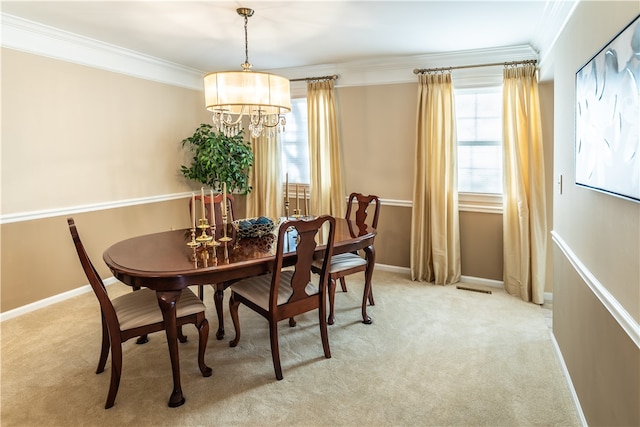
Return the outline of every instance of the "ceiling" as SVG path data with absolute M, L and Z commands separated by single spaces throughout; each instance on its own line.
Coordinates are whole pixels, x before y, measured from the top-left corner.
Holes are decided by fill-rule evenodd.
M 340 1 L 281 1 L 249 0 L 245 1 L 1 1 L 2 13 L 33 21 L 202 71 L 240 70 L 240 64 L 245 60 L 244 19 L 235 12 L 237 7 L 251 7 L 256 12 L 248 21 L 249 61 L 256 71 L 343 63 L 399 56 L 409 56 L 524 45 L 530 45 L 535 51 L 543 53 L 549 48 L 577 0 L 443 1 Z

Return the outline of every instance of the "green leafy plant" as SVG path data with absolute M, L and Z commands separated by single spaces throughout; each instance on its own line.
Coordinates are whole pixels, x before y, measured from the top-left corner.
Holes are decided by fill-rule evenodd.
M 247 194 L 253 189 L 249 184 L 249 170 L 253 166 L 254 156 L 249 143 L 244 140 L 242 132 L 235 136 L 227 136 L 214 130 L 211 124 L 201 124 L 191 136 L 182 141 L 182 147 L 188 146 L 193 154 L 192 162 L 189 167 L 181 165 L 182 176 L 222 192 L 222 183 L 226 181 L 228 192 L 236 191 L 242 194 Z

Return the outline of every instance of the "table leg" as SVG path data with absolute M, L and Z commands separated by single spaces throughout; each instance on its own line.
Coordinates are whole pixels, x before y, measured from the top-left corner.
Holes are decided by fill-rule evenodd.
M 366 311 L 367 305 L 368 300 L 371 293 L 371 281 L 374 267 L 375 263 L 375 250 L 373 245 L 364 248 L 365 256 L 367 263 L 367 267 L 365 271 L 365 283 L 363 295 L 362 307 L 362 311 L 363 323 L 368 324 L 372 324 L 372 319 L 368 316 Z
M 218 340 L 222 340 L 225 334 L 224 325 L 224 321 L 223 314 L 224 316 L 223 308 L 224 288 L 224 284 L 216 284 L 215 287 L 214 298 L 214 302 L 218 319 L 218 329 L 216 333 L 216 337 Z
M 168 407 L 178 407 L 185 403 L 181 387 L 179 359 L 177 337 L 176 303 L 182 291 L 156 291 L 159 305 L 162 312 L 172 368 L 174 387 L 168 403 Z

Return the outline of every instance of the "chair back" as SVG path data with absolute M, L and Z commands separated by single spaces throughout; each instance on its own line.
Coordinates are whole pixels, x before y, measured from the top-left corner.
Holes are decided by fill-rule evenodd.
M 354 201 L 357 201 L 358 207 L 355 213 L 355 221 L 359 229 L 366 229 L 366 225 L 368 224 L 376 230 L 378 222 L 380 209 L 380 204 L 378 196 L 370 195 L 365 196 L 360 193 L 351 193 L 348 200 L 347 211 L 345 217 L 348 220 L 353 220 L 352 215 Z M 373 202 L 374 208 L 373 216 L 369 219 L 368 211 L 369 207 Z M 367 222 L 368 217 L 370 222 Z
M 215 217 L 215 222 L 219 227 L 222 223 L 222 206 L 223 194 L 220 193 L 213 196 L 213 200 Z M 234 205 L 234 197 L 230 194 L 226 194 L 227 202 L 227 222 L 230 223 L 237 218 Z M 211 196 L 205 194 L 204 198 L 205 208 L 205 214 L 209 224 L 212 224 L 211 203 Z M 195 206 L 192 206 L 193 200 L 189 198 L 189 209 L 190 215 Z M 194 200 L 199 201 L 203 198 L 200 195 L 196 195 Z M 199 217 L 200 210 L 196 211 L 196 222 Z M 196 209 L 201 209 L 199 203 L 196 203 Z
M 87 278 L 99 302 L 103 314 L 107 322 L 109 328 L 119 328 L 116 312 L 106 290 L 105 286 L 87 253 L 80 238 L 73 218 L 67 218 L 68 225 L 80 262 Z
M 314 219 L 306 220 L 293 220 L 284 222 L 279 228 L 274 270 L 273 269 L 270 297 L 270 310 L 274 310 L 277 305 L 279 292 L 285 247 L 289 244 L 293 237 L 296 242 L 296 255 L 290 285 L 293 292 L 289 298 L 287 304 L 301 302 L 312 297 L 317 301 L 317 294 L 307 294 L 307 288 L 311 282 L 311 266 L 314 260 L 314 253 L 318 244 L 316 239 L 322 228 L 323 238 L 326 231 L 326 246 L 322 268 L 320 274 L 318 290 L 322 298 L 325 294 L 324 288 L 328 280 L 328 274 L 333 251 L 335 228 L 335 219 L 328 215 L 322 215 Z M 328 230 L 322 227 L 328 223 Z

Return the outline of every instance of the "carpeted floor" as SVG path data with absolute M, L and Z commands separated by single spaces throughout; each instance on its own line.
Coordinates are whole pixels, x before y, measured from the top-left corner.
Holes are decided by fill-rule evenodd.
M 298 318 L 298 326 L 291 329 L 285 321 L 280 324 L 280 345 L 284 379 L 276 382 L 271 359 L 266 320 L 241 306 L 242 338 L 237 348 L 227 346 L 235 331 L 227 315 L 225 341 L 215 340 L 217 324 L 209 286 L 205 301 L 211 328 L 206 361 L 214 370 L 212 377 L 202 378 L 196 364 L 197 334 L 193 328 L 184 328 L 190 339 L 180 346 L 182 385 L 187 402 L 179 408 L 166 407 L 172 386 L 170 366 L 164 334 L 154 334 L 147 345 L 136 345 L 133 339 L 124 345 L 122 380 L 114 408 L 103 409 L 110 378 L 110 360 L 104 373 L 95 375 L 100 339 L 99 305 L 91 293 L 1 323 L 1 422 L 2 426 L 157 426 L 161 425 L 210 426 L 479 426 L 576 426 L 581 424 L 551 342 L 547 309 L 520 300 L 494 288 L 487 294 L 414 282 L 401 274 L 376 270 L 374 277 L 375 306 L 368 308 L 374 324 L 361 324 L 362 275 L 348 278 L 349 293 L 336 293 L 336 324 L 328 328 L 333 358 L 324 359 L 315 312 Z M 118 284 L 108 287 L 112 297 L 131 289 Z

